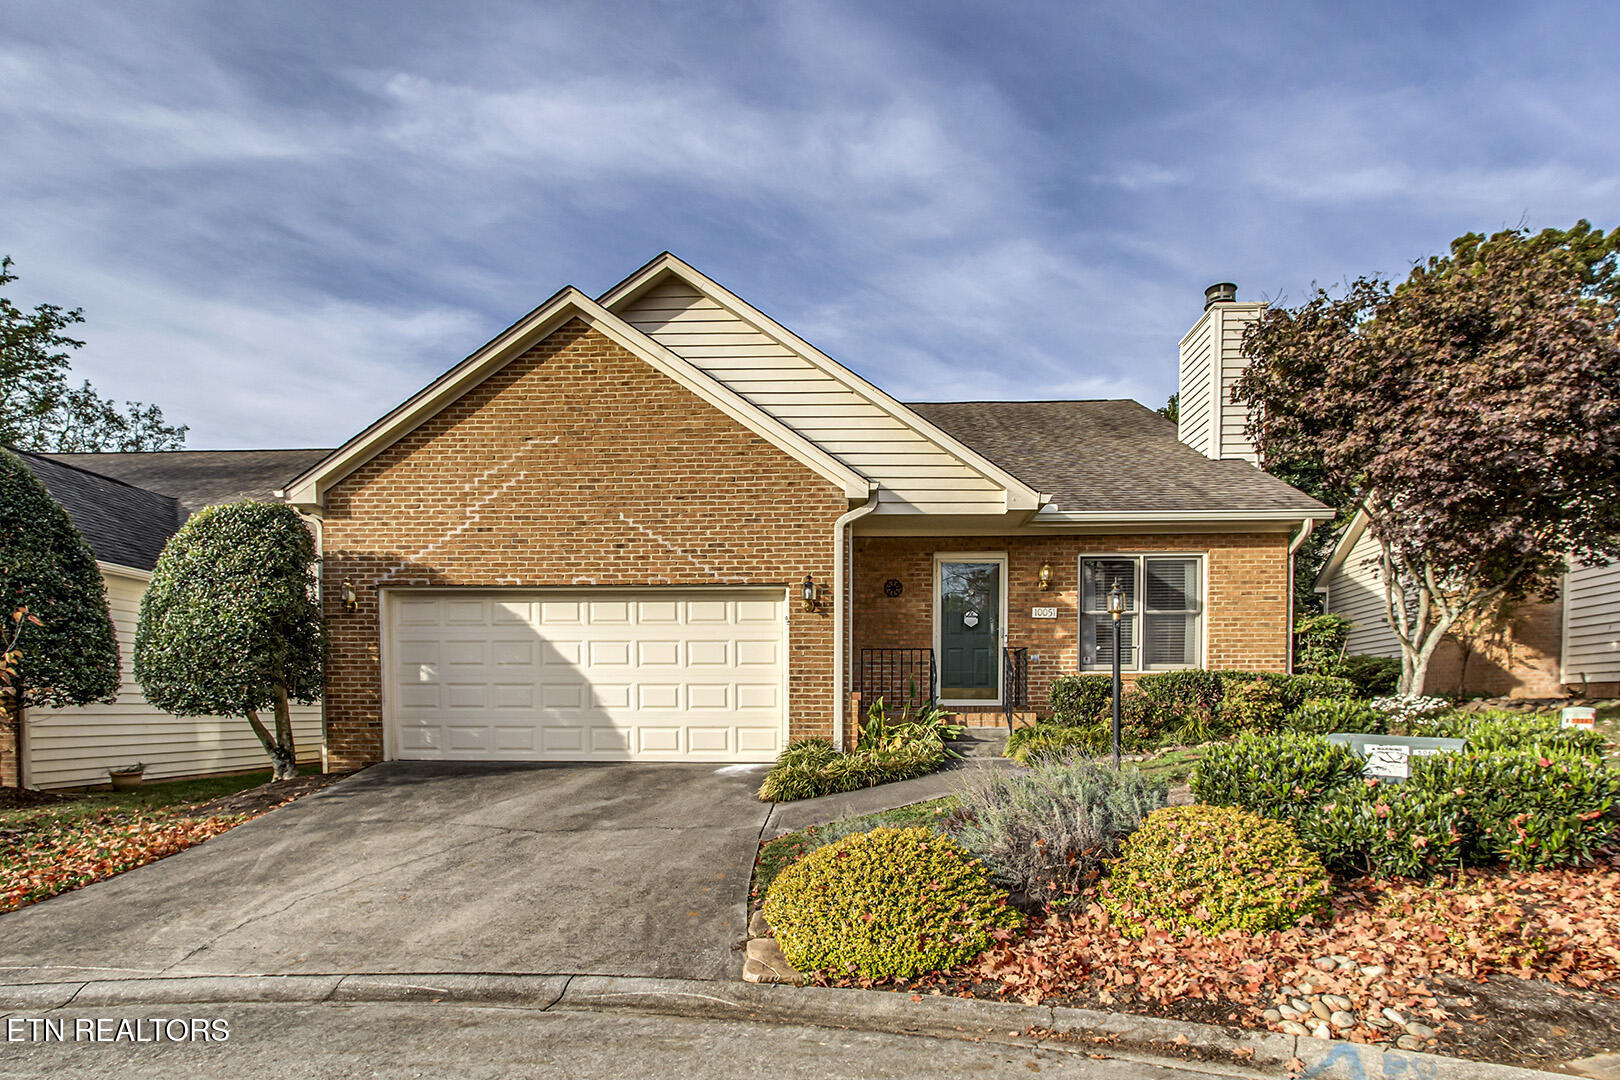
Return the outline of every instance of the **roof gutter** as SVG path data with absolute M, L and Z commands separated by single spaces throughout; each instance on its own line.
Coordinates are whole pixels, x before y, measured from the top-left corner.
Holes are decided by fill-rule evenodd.
M 872 483 L 866 503 L 850 510 L 838 518 L 833 527 L 833 547 L 834 637 L 833 680 L 835 698 L 834 707 L 833 742 L 838 751 L 843 752 L 846 713 L 848 698 L 845 688 L 846 654 L 845 621 L 847 617 L 850 591 L 844 555 L 848 529 L 852 522 L 874 511 L 878 505 L 878 484 Z
M 1055 526 L 1082 524 L 1157 524 L 1181 522 L 1290 522 L 1331 520 L 1335 512 L 1326 506 L 1318 509 L 1209 510 L 1139 511 L 1128 512 L 1043 510 L 1030 519 L 1030 525 Z

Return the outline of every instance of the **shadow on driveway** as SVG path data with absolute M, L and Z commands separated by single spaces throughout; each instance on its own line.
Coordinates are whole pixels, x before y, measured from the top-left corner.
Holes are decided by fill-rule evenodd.
M 729 948 L 746 934 L 746 896 L 757 838 L 771 808 L 752 797 L 764 770 L 709 765 L 457 764 L 391 762 L 372 768 L 189 850 L 84 889 L 0 916 L 0 983 L 155 975 L 380 972 L 526 972 L 611 974 L 734 979 L 740 961 Z

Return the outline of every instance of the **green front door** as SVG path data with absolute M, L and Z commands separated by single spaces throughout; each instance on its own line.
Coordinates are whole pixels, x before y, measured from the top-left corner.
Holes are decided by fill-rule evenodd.
M 1000 697 L 1001 614 L 1003 565 L 999 562 L 973 561 L 941 561 L 939 579 L 940 697 L 947 702 L 998 701 Z

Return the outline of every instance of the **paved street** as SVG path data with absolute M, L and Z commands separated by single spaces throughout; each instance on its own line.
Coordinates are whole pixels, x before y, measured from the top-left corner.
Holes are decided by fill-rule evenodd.
M 1098 1059 L 1077 1048 L 1036 1049 L 950 1039 L 854 1032 L 825 1028 L 606 1012 L 550 1011 L 445 1004 L 209 1005 L 62 1011 L 43 1015 L 68 1018 L 198 1017 L 228 1021 L 229 1041 L 204 1044 L 9 1044 L 0 1049 L 0 1079 L 143 1077 L 293 1080 L 297 1078 L 408 1077 L 507 1080 L 514 1076 L 604 1080 L 647 1077 L 662 1080 L 848 1080 L 957 1077 L 1045 1076 L 1091 1080 L 1175 1080 L 1240 1075 L 1229 1068 L 1173 1067 L 1121 1059 Z

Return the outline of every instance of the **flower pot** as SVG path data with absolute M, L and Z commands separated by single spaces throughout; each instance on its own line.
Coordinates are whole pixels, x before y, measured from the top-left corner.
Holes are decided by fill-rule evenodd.
M 112 788 L 116 791 L 129 791 L 138 789 L 142 786 L 143 776 L 143 771 L 122 772 L 109 771 L 109 776 Z

